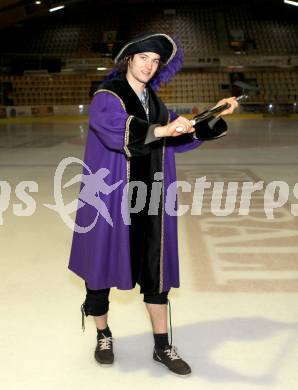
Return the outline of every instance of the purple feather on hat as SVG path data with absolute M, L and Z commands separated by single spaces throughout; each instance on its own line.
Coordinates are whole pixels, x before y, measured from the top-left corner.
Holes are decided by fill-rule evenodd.
M 170 82 L 175 76 L 177 72 L 181 70 L 184 58 L 184 54 L 183 49 L 179 40 L 177 37 L 173 38 L 173 39 L 177 47 L 177 50 L 175 55 L 172 59 L 166 66 L 162 67 L 150 81 L 149 83 L 154 91 L 158 91 L 162 84 L 166 84 Z M 108 74 L 104 80 L 105 81 L 109 80 L 115 77 L 120 73 L 118 69 L 115 66 Z
M 111 69 L 111 70 L 104 79 L 103 82 L 107 81 L 114 78 L 115 77 L 120 73 L 118 69 L 115 67 Z
M 183 64 L 184 56 L 184 54 L 183 49 L 179 40 L 175 37 L 174 39 L 173 37 L 174 42 L 176 43 L 177 49 L 176 53 L 172 60 L 164 67 L 151 79 L 150 84 L 153 90 L 156 91 L 160 89 L 161 85 L 162 84 L 166 84 L 170 82 L 181 69 Z

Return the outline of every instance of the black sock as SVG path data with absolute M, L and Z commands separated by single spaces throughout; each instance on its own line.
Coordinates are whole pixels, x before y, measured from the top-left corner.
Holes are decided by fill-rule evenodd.
M 153 337 L 154 335 L 155 346 L 156 348 L 161 349 L 167 345 L 169 345 L 168 337 L 168 333 L 163 333 L 155 334 L 154 332 Z
M 98 329 L 97 327 L 97 337 L 100 337 L 102 334 L 107 337 L 111 337 L 112 335 L 111 331 L 108 325 L 105 329 Z

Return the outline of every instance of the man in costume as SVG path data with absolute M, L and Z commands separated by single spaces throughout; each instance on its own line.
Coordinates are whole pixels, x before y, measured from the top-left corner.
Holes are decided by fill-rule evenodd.
M 116 189 L 108 194 L 96 193 L 110 213 L 112 224 L 104 218 L 99 218 L 93 228 L 85 234 L 74 232 L 69 265 L 69 269 L 84 279 L 86 288 L 86 298 L 82 306 L 82 321 L 84 327 L 84 316 L 94 315 L 97 331 L 97 345 L 95 351 L 95 359 L 102 364 L 112 364 L 114 360 L 112 334 L 107 322 L 110 288 L 114 287 L 124 290 L 133 289 L 138 282 L 151 320 L 154 339 L 153 360 L 163 364 L 176 374 L 185 375 L 190 374 L 191 368 L 179 355 L 168 339 L 167 308 L 169 291 L 172 287 L 179 288 L 178 243 L 176 216 L 165 212 L 166 195 L 170 184 L 176 181 L 175 153 L 192 150 L 200 145 L 203 140 L 214 136 L 200 137 L 200 128 L 194 128 L 189 120 L 170 112 L 154 92 L 162 82 L 168 82 L 182 66 L 182 54 L 174 40 L 166 34 L 154 33 L 147 33 L 138 36 L 116 49 L 114 56 L 115 68 L 107 79 L 95 93 L 90 108 L 90 119 L 84 161 L 93 173 L 104 167 L 110 173 L 106 177 L 106 184 L 119 183 Z M 97 209 L 87 204 L 77 210 L 76 225 L 89 226 L 93 219 Z M 148 190 L 144 207 L 136 213 L 139 193 L 134 183 L 143 182 Z M 127 192 L 127 214 L 130 218 L 130 224 L 124 221 L 120 207 Z M 224 99 L 220 103 L 230 102 L 231 107 L 221 115 L 231 113 L 238 104 L 234 98 Z M 213 125 L 215 135 L 217 119 Z M 85 167 L 82 173 L 88 175 Z M 176 198 L 171 200 L 176 205 Z

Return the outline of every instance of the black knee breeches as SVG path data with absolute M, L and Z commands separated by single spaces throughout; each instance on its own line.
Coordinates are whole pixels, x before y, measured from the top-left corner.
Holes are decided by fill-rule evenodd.
M 90 290 L 85 282 L 87 294 L 86 292 L 86 297 L 85 301 L 83 305 L 84 311 L 86 316 L 90 315 L 95 316 L 99 316 L 103 315 L 107 313 L 109 309 L 109 296 L 110 290 L 109 288 L 105 289 L 97 290 Z M 168 300 L 168 292 L 161 292 L 163 293 L 149 294 L 144 293 L 144 302 L 152 304 L 167 304 Z
M 145 303 L 156 304 L 167 304 L 168 300 L 168 291 L 166 292 L 158 293 L 154 294 L 150 294 L 144 293 L 144 301 Z
M 110 290 L 109 288 L 100 290 L 91 290 L 86 286 L 86 290 L 87 292 L 85 301 L 83 305 L 86 316 L 90 315 L 95 316 L 99 316 L 103 315 L 107 313 L 109 309 L 109 296 Z

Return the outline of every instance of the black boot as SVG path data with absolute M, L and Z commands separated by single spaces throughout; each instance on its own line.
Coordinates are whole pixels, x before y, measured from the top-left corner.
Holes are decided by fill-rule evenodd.
M 102 331 L 98 329 L 97 332 L 97 345 L 94 354 L 96 361 L 102 365 L 106 365 L 105 366 L 113 364 L 114 360 L 113 345 L 113 340 L 111 332 L 108 326 L 106 329 L 102 330 Z
M 181 375 L 187 375 L 191 373 L 191 369 L 189 365 L 179 356 L 174 346 L 169 345 L 159 349 L 158 348 L 154 348 L 153 357 L 154 360 L 165 365 L 168 369 L 176 374 Z
M 176 349 L 172 344 L 172 335 L 171 312 L 171 307 L 169 299 L 167 300 L 169 307 L 170 332 L 171 338 L 170 344 L 165 344 L 168 339 L 167 333 L 161 334 L 158 336 L 156 333 L 154 337 L 155 339 L 155 345 L 153 353 L 153 359 L 158 362 L 163 364 L 172 372 L 176 374 L 185 376 L 191 374 L 191 369 L 189 365 L 179 356 Z

